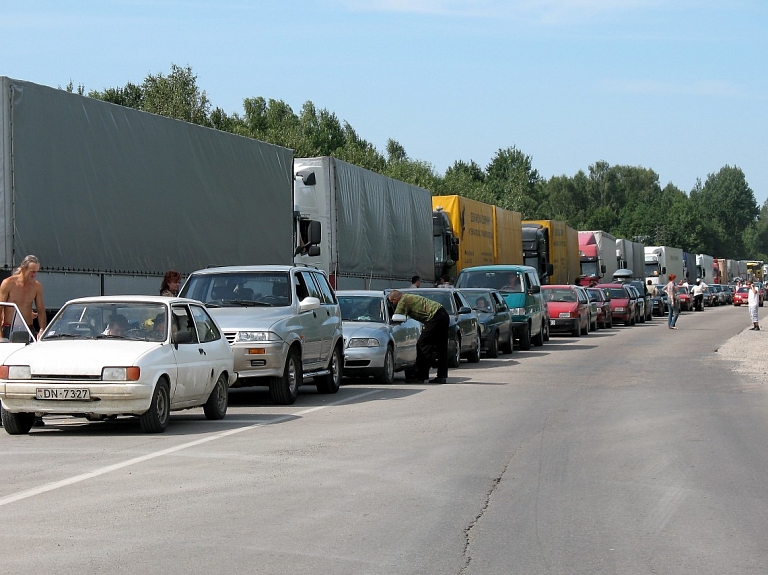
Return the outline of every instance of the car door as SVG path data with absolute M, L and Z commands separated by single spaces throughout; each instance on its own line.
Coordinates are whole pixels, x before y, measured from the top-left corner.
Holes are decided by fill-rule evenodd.
M 222 345 L 222 335 L 214 321 L 204 308 L 198 305 L 189 305 L 195 325 L 199 342 L 199 347 L 203 352 L 205 369 L 201 371 L 203 376 L 196 384 L 195 397 L 201 401 L 205 401 L 213 389 L 219 374 L 227 365 L 232 353 L 228 345 Z
M 506 339 L 511 332 L 511 314 L 501 294 L 497 292 L 491 292 L 492 305 L 495 311 L 495 321 L 497 322 L 500 336 L 500 341 L 506 341 Z
M 321 306 L 317 314 L 320 320 L 321 339 L 320 360 L 324 365 L 329 364 L 334 345 L 341 333 L 341 316 L 338 302 L 332 289 L 325 276 L 319 272 L 310 272 L 321 296 Z
M 476 344 L 477 334 L 477 316 L 475 312 L 471 310 L 471 307 L 462 294 L 456 290 L 451 290 L 457 314 L 457 320 L 462 340 L 462 353 L 473 350 Z M 462 309 L 470 311 L 467 313 L 459 313 Z
M 417 353 L 417 342 L 421 332 L 421 324 L 412 318 L 408 317 L 406 321 L 401 323 L 393 323 L 391 319 L 391 305 L 383 305 L 384 311 L 384 321 L 390 331 L 395 349 L 395 367 L 398 369 L 404 366 L 415 364 Z
M 172 306 L 172 335 L 181 332 L 190 332 L 191 340 L 185 343 L 173 344 L 177 368 L 176 386 L 172 393 L 172 403 L 175 404 L 191 402 L 200 396 L 206 385 L 208 377 L 208 361 L 203 347 L 199 342 L 194 319 L 187 305 L 176 304 Z
M 302 342 L 302 363 L 305 371 L 316 369 L 320 365 L 322 346 L 322 321 L 325 311 L 321 304 L 320 308 L 299 313 L 296 318 L 301 327 L 301 331 L 304 335 Z M 309 271 L 301 271 L 295 274 L 296 291 L 298 295 L 297 302 L 307 297 L 314 297 L 322 301 L 322 296 Z

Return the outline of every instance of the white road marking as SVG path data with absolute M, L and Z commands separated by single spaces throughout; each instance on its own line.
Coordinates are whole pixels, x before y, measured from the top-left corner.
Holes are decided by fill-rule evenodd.
M 2 506 L 65 487 L 121 469 L 186 449 L 224 438 L 266 425 L 271 425 L 297 417 L 302 416 L 324 409 L 349 402 L 382 391 L 377 389 L 325 405 L 313 407 L 296 413 L 283 415 L 267 421 L 263 420 L 247 426 L 218 433 L 193 441 L 133 458 L 88 472 L 33 488 L 0 498 L 0 506 Z

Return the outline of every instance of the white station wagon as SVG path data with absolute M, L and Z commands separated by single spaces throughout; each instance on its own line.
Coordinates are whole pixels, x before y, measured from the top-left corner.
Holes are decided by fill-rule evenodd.
M 231 349 L 217 324 L 200 302 L 188 299 L 153 296 L 103 296 L 71 300 L 59 311 L 36 343 L 24 346 L 5 357 L 0 368 L 0 399 L 2 403 L 2 423 L 8 434 L 24 434 L 30 432 L 35 413 L 80 415 L 92 420 L 121 415 L 138 416 L 143 430 L 152 433 L 163 432 L 168 425 L 171 411 L 202 406 L 207 419 L 222 419 L 227 412 L 229 387 L 236 380 Z M 21 340 L 21 335 L 10 333 L 9 341 Z

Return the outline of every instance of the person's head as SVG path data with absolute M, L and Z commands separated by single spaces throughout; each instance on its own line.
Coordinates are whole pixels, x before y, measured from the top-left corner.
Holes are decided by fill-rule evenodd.
M 650 285 L 648 286 L 652 285 L 652 280 L 647 280 L 647 285 Z
M 418 287 L 420 287 L 421 281 L 421 277 L 417 275 L 416 275 L 412 277 L 412 285 L 414 285 Z
M 673 273 L 669 275 L 669 280 L 673 282 L 675 281 L 677 277 L 676 274 Z
M 163 311 L 155 316 L 153 323 L 153 331 L 160 333 L 165 333 L 167 325 L 166 315 Z
M 175 293 L 178 291 L 180 285 L 181 279 L 181 275 L 178 271 L 170 270 L 165 275 L 161 285 L 160 291 L 169 290 Z
M 110 335 L 114 335 L 118 336 L 123 335 L 127 330 L 128 326 L 128 322 L 125 316 L 118 314 L 111 318 L 108 325 L 107 332 Z
M 387 296 L 388 301 L 392 303 L 392 304 L 396 306 L 402 297 L 403 293 L 398 290 L 395 289 L 390 292 Z
M 476 303 L 476 307 L 482 309 L 486 309 L 488 306 L 485 297 L 481 297 L 483 296 L 477 298 Z
M 39 259 L 35 256 L 30 254 L 24 257 L 16 270 L 14 270 L 14 275 L 20 274 L 25 281 L 31 281 L 35 280 L 40 267 Z
M 442 275 L 440 278 L 440 284 L 448 284 L 450 279 L 448 275 Z

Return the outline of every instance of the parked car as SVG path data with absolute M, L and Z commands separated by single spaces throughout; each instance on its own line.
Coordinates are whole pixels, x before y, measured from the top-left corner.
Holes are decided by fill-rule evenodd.
M 612 321 L 621 321 L 627 326 L 635 324 L 636 314 L 636 308 L 633 300 L 626 288 L 624 284 L 616 283 L 598 284 L 596 287 L 603 290 L 604 294 L 608 297 L 611 305 Z
M 658 316 L 662 316 L 668 313 L 667 302 L 667 295 L 661 286 L 657 286 L 656 295 L 653 295 L 651 299 L 652 311 L 653 315 Z
M 737 289 L 733 296 L 733 306 L 739 306 L 743 304 L 748 306 L 749 287 L 743 286 Z
M 678 294 L 680 301 L 680 307 L 681 311 L 693 311 L 693 304 L 692 297 L 690 293 L 689 288 L 685 286 L 678 286 Z
M 597 321 L 600 328 L 612 328 L 612 317 L 610 301 L 602 290 L 597 288 L 586 288 L 587 294 L 591 302 L 594 302 L 597 309 Z
M 273 403 L 284 405 L 293 404 L 298 396 L 298 390 L 307 378 L 314 383 L 319 393 L 332 394 L 338 391 L 343 373 L 343 342 L 341 313 L 336 297 L 324 272 L 308 266 L 264 266 L 237 266 L 209 268 L 193 272 L 182 287 L 180 295 L 202 301 L 219 323 L 231 347 L 238 376 L 237 386 L 268 386 Z
M 465 288 L 459 290 L 470 304 L 473 310 L 477 313 L 481 334 L 482 352 L 489 358 L 497 358 L 500 352 L 505 353 L 512 353 L 513 349 L 512 320 L 512 315 L 501 294 L 496 290 L 484 288 Z
M 647 290 L 647 285 L 641 280 L 635 279 L 628 282 L 632 287 L 633 285 L 643 299 L 642 306 L 643 304 L 642 322 L 651 321 L 653 317 L 652 298 L 651 292 Z
M 420 288 L 399 290 L 404 293 L 415 293 L 438 302 L 445 308 L 450 317 L 448 355 L 449 367 L 459 367 L 461 357 L 466 358 L 469 363 L 476 363 L 480 361 L 481 351 L 481 334 L 477 315 L 461 293 L 456 288 Z
M 590 325 L 590 302 L 583 288 L 571 285 L 545 285 L 541 287 L 541 292 L 548 307 L 550 319 L 550 329 L 551 333 L 567 331 L 576 337 L 589 333 Z
M 229 388 L 236 378 L 231 350 L 219 326 L 200 302 L 178 298 L 142 296 L 101 296 L 73 300 L 66 303 L 43 332 L 38 342 L 17 350 L 6 357 L 0 369 L 0 397 L 3 406 L 2 421 L 8 434 L 24 434 L 30 432 L 36 412 L 86 416 L 90 420 L 123 415 L 138 416 L 142 429 L 153 434 L 167 429 L 171 411 L 202 406 L 207 419 L 222 419 L 227 412 Z
M 392 385 L 395 373 L 415 367 L 417 352 L 416 344 L 421 333 L 421 323 L 409 317 L 405 322 L 392 323 L 391 312 L 384 291 L 354 290 L 342 290 L 336 292 L 341 311 L 344 343 L 344 376 L 359 377 L 373 376 L 379 383 Z
M 645 323 L 645 311 L 644 309 L 645 301 L 643 297 L 633 285 L 627 283 L 625 286 L 633 302 L 635 309 L 635 321 L 641 323 Z
M 549 338 L 549 319 L 548 308 L 540 293 L 541 287 L 537 270 L 531 266 L 511 265 L 491 265 L 466 268 L 461 271 L 456 281 L 456 287 L 461 289 L 480 287 L 497 289 L 502 295 L 512 315 L 513 335 L 522 350 L 529 350 L 531 345 L 542 346 Z

